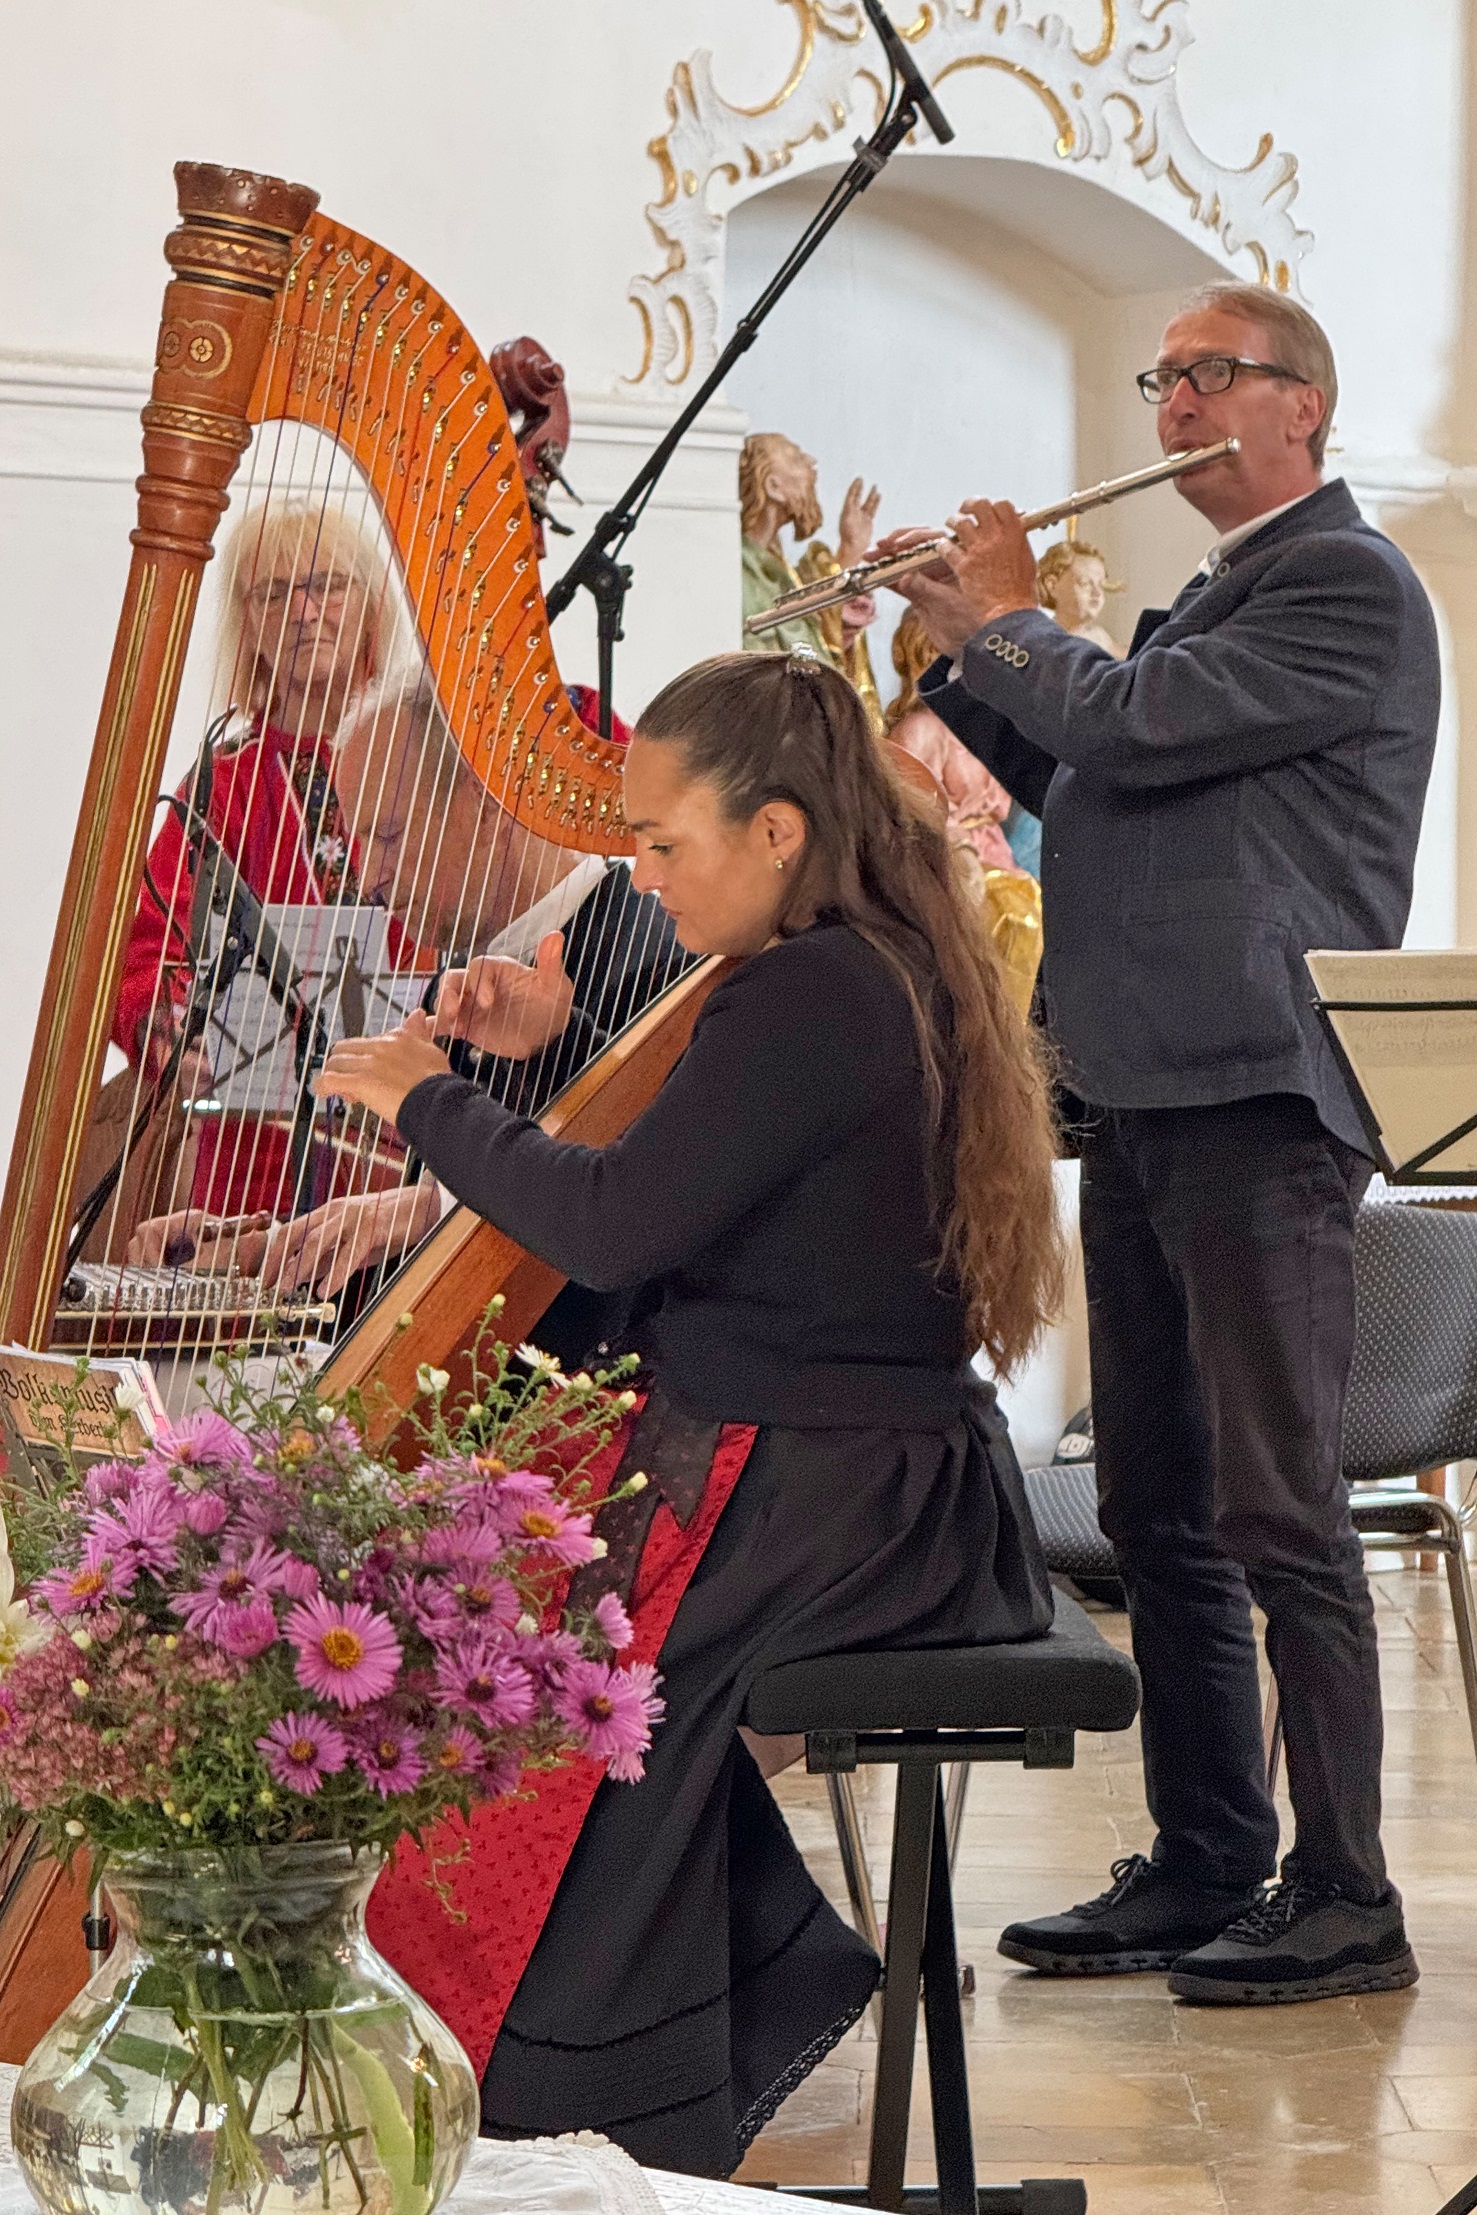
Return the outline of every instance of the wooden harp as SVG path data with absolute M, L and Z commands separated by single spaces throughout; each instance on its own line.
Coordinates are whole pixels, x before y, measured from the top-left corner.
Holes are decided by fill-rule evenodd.
M 176 1415 L 221 1343 L 252 1351 L 310 1337 L 333 1389 L 377 1375 L 406 1404 L 420 1363 L 456 1370 L 494 1293 L 506 1295 L 505 1334 L 528 1336 L 562 1283 L 556 1272 L 458 1208 L 429 1224 L 417 1170 L 378 1128 L 308 1106 L 313 1059 L 336 1030 L 385 1028 L 425 995 L 445 961 L 506 948 L 544 912 L 583 932 L 583 1032 L 486 1065 L 553 1129 L 604 1144 L 641 1111 L 684 1047 L 717 965 L 692 965 L 615 862 L 629 848 L 619 792 L 620 751 L 581 723 L 550 653 L 533 526 L 507 412 L 489 365 L 440 294 L 393 254 L 320 212 L 311 189 L 252 173 L 184 163 L 150 402 L 131 564 L 0 1215 L 0 1337 L 32 1347 L 149 1355 Z M 76 1887 L 19 1842 L 0 1912 L 0 2058 L 22 2059 L 38 2012 L 49 2021 L 84 1980 Z M 389 1227 L 356 1275 L 358 1313 L 259 1272 L 263 1217 L 326 1221 L 320 1258 L 353 1212 L 384 1207 Z M 217 1183 L 268 1186 L 265 1206 L 213 1213 L 200 1168 L 207 1139 Z M 216 531 L 229 505 L 235 529 L 214 608 L 206 606 Z M 160 820 L 175 841 L 172 873 L 161 883 Z M 381 874 L 372 898 L 358 879 L 371 850 Z M 352 755 L 357 783 L 352 811 L 338 799 Z M 121 1067 L 99 1101 L 110 1036 Z M 571 883 L 595 885 L 570 918 Z

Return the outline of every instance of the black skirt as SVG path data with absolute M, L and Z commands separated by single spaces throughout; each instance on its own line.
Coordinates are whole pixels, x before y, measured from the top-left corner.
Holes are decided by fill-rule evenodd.
M 482 2090 L 483 2130 L 500 2137 L 599 2129 L 645 2164 L 700 2176 L 731 2175 L 754 2135 L 866 2007 L 880 1972 L 875 1955 L 826 1902 L 795 1849 L 775 1802 L 737 1733 L 750 1683 L 765 1669 L 794 1660 L 871 1647 L 1007 1642 L 1040 1634 L 1051 1622 L 1051 1594 L 1007 1431 L 988 1388 L 980 1385 L 948 1428 L 907 1431 L 764 1429 L 684 1595 L 659 1658 L 667 1707 L 639 1786 L 601 1784 L 490 2060 Z

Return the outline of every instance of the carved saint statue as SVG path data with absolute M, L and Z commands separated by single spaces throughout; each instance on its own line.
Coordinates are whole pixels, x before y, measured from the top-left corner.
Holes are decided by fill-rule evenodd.
M 842 504 L 835 553 L 816 536 L 823 524 L 815 459 L 782 433 L 756 433 L 747 439 L 740 455 L 739 487 L 743 552 L 743 613 L 746 618 L 771 606 L 785 592 L 859 562 L 875 536 L 874 522 L 881 495 L 875 486 L 867 491 L 861 478 L 853 479 Z M 862 696 L 877 728 L 881 728 L 882 711 L 864 634 L 878 612 L 870 593 L 814 615 L 797 617 L 758 637 L 744 636 L 743 645 L 754 650 L 784 651 L 806 647 L 847 674 Z M 781 548 L 781 535 L 788 528 L 804 546 L 792 567 Z

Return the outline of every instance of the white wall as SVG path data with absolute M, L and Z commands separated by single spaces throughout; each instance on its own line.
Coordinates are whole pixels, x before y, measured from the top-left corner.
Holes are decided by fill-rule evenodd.
M 796 52 L 795 12 L 770 0 L 256 0 L 248 11 L 165 0 L 51 0 L 7 16 L 0 191 L 0 644 L 6 676 L 0 734 L 8 838 L 0 885 L 0 1149 L 8 1143 L 126 562 L 138 406 L 157 323 L 175 158 L 219 159 L 307 178 L 328 206 L 407 257 L 444 291 L 483 343 L 531 329 L 568 365 L 578 428 L 569 471 L 593 509 L 618 488 L 666 419 L 621 391 L 641 352 L 626 285 L 664 259 L 644 214 L 659 185 L 647 143 L 665 128 L 673 66 L 707 44 L 726 95 L 757 106 L 774 94 Z M 831 508 L 853 468 L 881 476 L 891 518 L 940 514 L 956 491 L 996 489 L 1027 500 L 1146 457 L 1153 426 L 1125 379 L 1151 352 L 1164 302 L 1206 265 L 1207 235 L 1171 184 L 1146 185 L 1121 134 L 1104 163 L 1058 164 L 1041 102 L 999 71 L 952 76 L 945 101 L 960 138 L 947 157 L 909 149 L 850 219 L 732 384 L 734 407 L 795 430 L 820 452 Z M 1430 578 L 1442 608 L 1456 688 L 1417 895 L 1421 936 L 1477 935 L 1477 880 L 1459 841 L 1477 835 L 1477 788 L 1459 695 L 1477 685 L 1477 530 L 1446 483 L 1446 463 L 1477 460 L 1477 381 L 1463 227 L 1472 232 L 1462 0 L 1423 0 L 1394 12 L 1376 0 L 1186 0 L 1197 37 L 1177 79 L 1190 128 L 1218 159 L 1247 161 L 1265 130 L 1302 160 L 1296 216 L 1317 234 L 1302 282 L 1341 354 L 1343 466 Z M 738 616 L 733 460 L 743 421 L 720 409 L 675 469 L 631 550 L 638 571 L 618 696 L 627 713 L 675 666 L 732 639 Z M 1172 591 L 1202 550 L 1199 521 L 1161 492 L 1093 523 L 1128 591 L 1112 620 Z M 818 188 L 804 180 L 749 200 L 734 222 L 729 301 L 748 296 Z M 558 634 L 569 675 L 592 673 L 584 615 Z M 1097 33 L 1099 0 L 1054 0 L 1083 46 Z M 792 174 L 840 147 L 798 149 Z

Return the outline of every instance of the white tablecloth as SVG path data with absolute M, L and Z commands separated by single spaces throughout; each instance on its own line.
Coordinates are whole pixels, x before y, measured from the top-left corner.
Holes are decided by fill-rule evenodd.
M 471 2151 L 458 2188 L 445 2206 L 446 2215 L 763 2215 L 816 2208 L 816 2204 L 784 2195 L 640 2168 L 617 2148 L 596 2142 L 536 2140 L 511 2144 L 480 2140 Z M 9 2139 L 9 2105 L 18 2069 L 0 2063 L 0 2215 L 34 2215 L 34 2205 L 14 2161 Z

